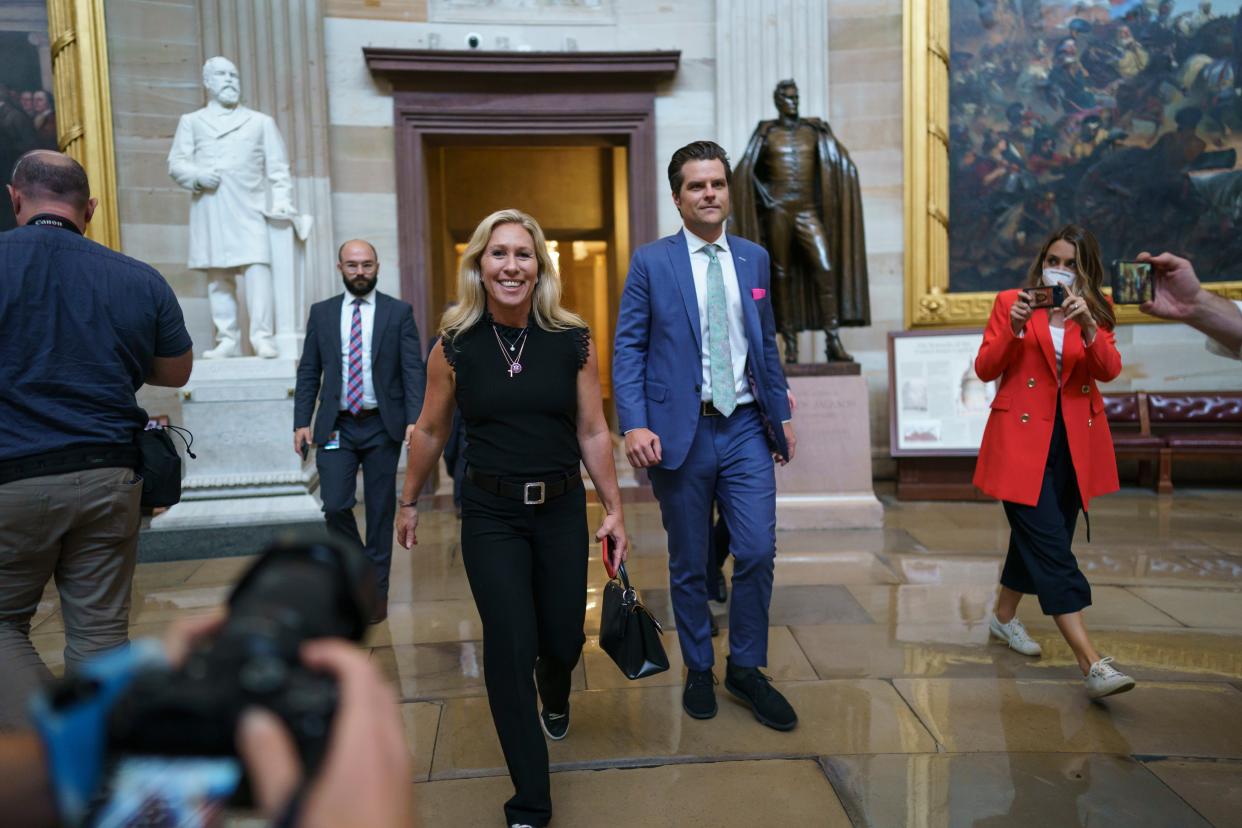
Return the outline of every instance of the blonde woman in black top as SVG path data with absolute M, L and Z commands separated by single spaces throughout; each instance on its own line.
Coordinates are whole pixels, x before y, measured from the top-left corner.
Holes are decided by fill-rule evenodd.
M 426 397 L 411 443 L 397 524 L 397 539 L 405 549 L 417 543 L 416 497 L 439 457 L 449 433 L 454 403 L 460 408 L 465 430 L 467 471 L 462 494 L 462 557 L 483 625 L 485 682 L 492 714 L 516 793 L 505 805 L 506 821 L 513 826 L 545 826 L 551 817 L 546 736 L 563 739 L 568 731 L 570 678 L 583 646 L 589 536 L 580 463 L 585 465 L 607 514 L 594 537 L 611 536 L 616 558 L 624 561 L 628 552 L 610 434 L 603 413 L 596 355 L 585 322 L 560 306 L 561 286 L 537 221 L 512 208 L 491 214 L 478 226 L 464 254 L 458 277 L 458 304 L 443 314 L 440 343 L 429 358 Z

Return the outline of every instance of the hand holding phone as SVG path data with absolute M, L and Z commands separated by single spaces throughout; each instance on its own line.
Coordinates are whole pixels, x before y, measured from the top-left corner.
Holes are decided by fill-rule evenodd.
M 617 570 L 620 562 L 617 558 L 614 544 L 610 535 L 606 535 L 600 541 L 602 558 L 605 569 L 610 578 L 615 578 L 617 574 Z

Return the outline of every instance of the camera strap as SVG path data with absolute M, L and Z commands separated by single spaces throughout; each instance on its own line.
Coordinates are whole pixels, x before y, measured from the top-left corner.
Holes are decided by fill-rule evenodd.
M 27 226 L 50 226 L 71 231 L 79 235 L 83 235 L 82 230 L 72 221 L 64 217 L 54 214 L 47 213 L 43 214 L 38 214 L 27 222 Z

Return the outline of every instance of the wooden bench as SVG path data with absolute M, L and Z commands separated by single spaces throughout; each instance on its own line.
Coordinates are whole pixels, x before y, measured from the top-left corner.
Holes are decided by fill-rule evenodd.
M 1189 457 L 1201 460 L 1242 460 L 1242 392 L 1220 391 L 1216 392 L 1137 392 L 1103 395 L 1118 459 L 1138 459 L 1140 484 L 1151 477 L 1155 491 L 1164 494 L 1173 492 L 1172 475 L 1173 460 L 1179 457 Z M 1150 475 L 1153 462 L 1156 469 L 1155 476 Z
M 1131 392 L 1103 394 L 1105 411 L 1112 434 L 1117 460 L 1138 460 L 1138 481 L 1140 485 L 1150 484 L 1160 493 L 1172 492 L 1170 459 L 1164 439 L 1151 433 L 1147 392 Z M 1157 475 L 1152 479 L 1152 468 L 1157 468 Z

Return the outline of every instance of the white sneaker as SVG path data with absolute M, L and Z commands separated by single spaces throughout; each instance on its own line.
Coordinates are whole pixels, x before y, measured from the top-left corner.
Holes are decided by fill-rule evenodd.
M 1040 656 L 1042 652 L 1041 646 L 1029 636 L 1020 620 L 1016 616 L 1009 622 L 1002 625 L 994 614 L 991 618 L 989 628 L 991 635 L 1007 643 L 1010 648 L 1024 655 L 1031 656 Z
M 511 824 L 510 828 L 534 828 L 531 825 L 522 823 L 515 823 Z
M 203 359 L 213 359 L 239 357 L 241 355 L 239 347 L 235 342 L 227 341 L 223 341 L 213 348 L 202 353 Z
M 1105 656 L 1093 664 L 1084 680 L 1089 698 L 1096 699 L 1129 691 L 1134 688 L 1135 682 L 1132 678 L 1120 672 L 1111 666 L 1113 659 Z

